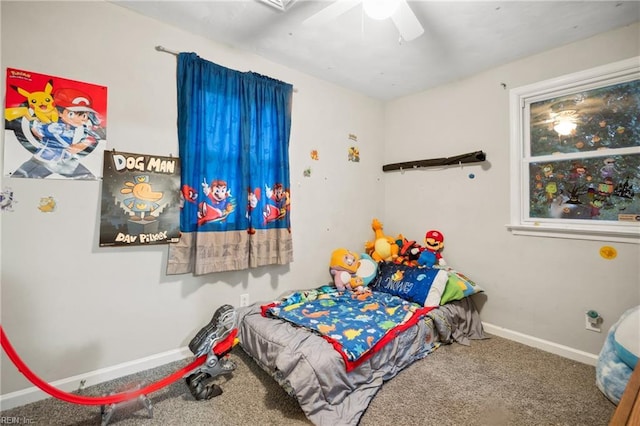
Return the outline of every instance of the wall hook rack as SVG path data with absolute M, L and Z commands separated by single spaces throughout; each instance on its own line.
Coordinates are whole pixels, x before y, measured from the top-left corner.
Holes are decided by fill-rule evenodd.
M 383 171 L 388 171 L 412 169 L 424 167 L 444 166 L 455 165 L 465 163 L 469 163 L 482 162 L 486 160 L 486 154 L 482 151 L 478 151 L 451 157 L 429 159 L 407 162 L 387 164 L 382 167 Z

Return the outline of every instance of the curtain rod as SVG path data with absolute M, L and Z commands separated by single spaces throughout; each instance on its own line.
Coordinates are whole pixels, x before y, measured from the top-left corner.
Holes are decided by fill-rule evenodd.
M 160 45 L 156 45 L 155 48 L 155 50 L 161 52 L 168 53 L 175 56 L 178 56 L 180 52 L 168 49 Z M 296 87 L 293 87 L 293 92 L 297 94 L 298 90 Z
M 174 56 L 178 56 L 179 54 L 179 52 L 167 49 L 164 47 L 160 45 L 156 45 L 158 46 L 155 46 L 155 50 L 162 52 L 168 53 L 174 55 Z

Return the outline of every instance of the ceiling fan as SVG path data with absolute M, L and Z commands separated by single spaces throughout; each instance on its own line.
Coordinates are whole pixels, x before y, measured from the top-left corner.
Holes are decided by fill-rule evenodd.
M 374 19 L 380 20 L 390 18 L 396 26 L 402 38 L 406 41 L 411 41 L 423 34 L 424 29 L 409 5 L 406 0 L 336 0 L 325 8 L 303 21 L 304 24 L 313 25 L 321 25 L 329 22 L 357 6 L 362 3 L 365 14 Z

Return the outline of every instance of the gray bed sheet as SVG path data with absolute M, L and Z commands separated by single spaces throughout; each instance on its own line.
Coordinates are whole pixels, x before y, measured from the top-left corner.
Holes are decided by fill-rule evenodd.
M 355 369 L 347 374 L 343 359 L 333 347 L 319 335 L 279 319 L 262 317 L 259 304 L 237 309 L 240 346 L 248 354 L 292 396 L 296 399 L 309 420 L 318 426 L 356 425 L 371 401 L 384 382 L 396 376 L 401 370 L 435 350 L 440 344 L 457 342 L 468 345 L 468 339 L 486 338 L 475 306 L 469 297 L 435 309 L 416 325 L 408 329 Z

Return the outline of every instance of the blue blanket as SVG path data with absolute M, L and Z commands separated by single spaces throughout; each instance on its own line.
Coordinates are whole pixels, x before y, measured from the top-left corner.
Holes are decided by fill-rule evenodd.
M 400 332 L 413 325 L 432 308 L 426 308 L 393 295 L 375 291 L 362 294 L 339 292 L 333 287 L 326 286 L 312 291 L 296 292 L 281 302 L 263 307 L 266 315 L 276 317 L 318 333 L 331 343 L 344 359 L 349 371 L 395 337 Z

